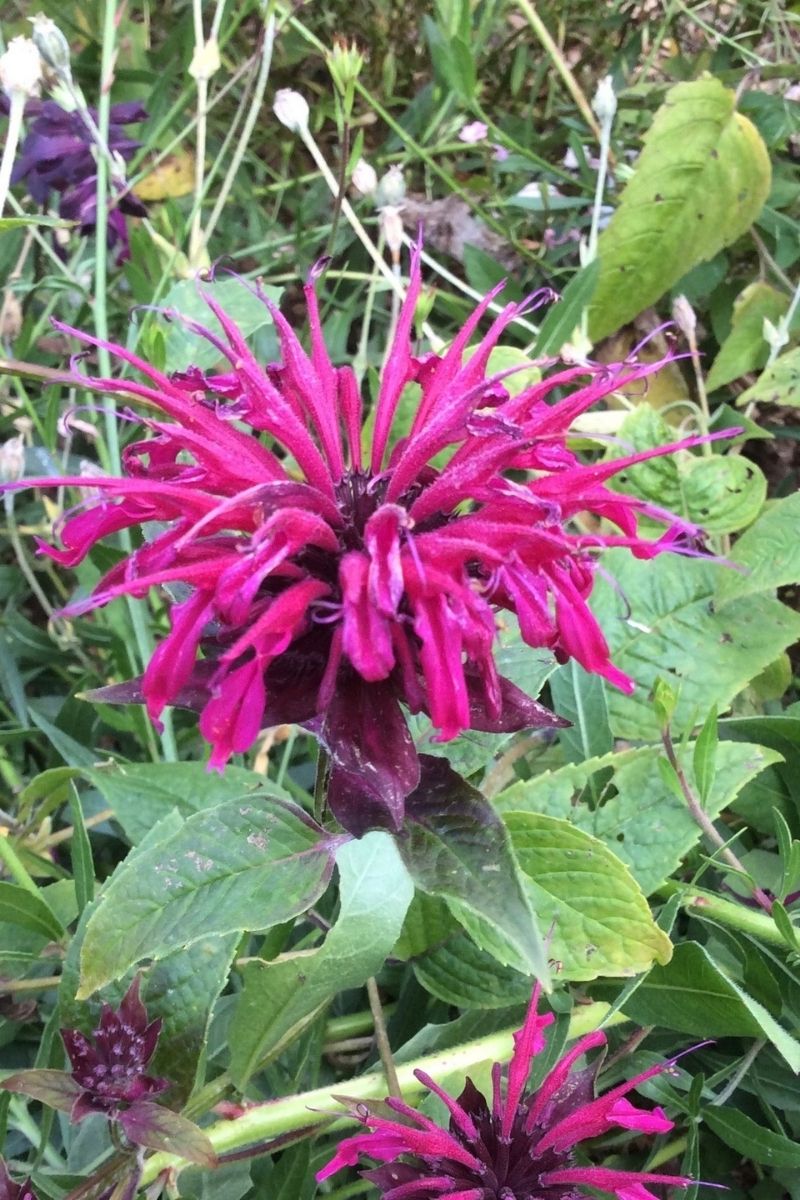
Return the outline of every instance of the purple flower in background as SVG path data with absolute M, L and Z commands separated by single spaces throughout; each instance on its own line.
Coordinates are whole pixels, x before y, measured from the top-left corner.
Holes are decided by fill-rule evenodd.
M 24 181 L 33 200 L 46 208 L 52 192 L 57 194 L 59 215 L 66 220 L 77 221 L 81 235 L 89 235 L 96 226 L 96 183 L 97 169 L 93 136 L 79 111 L 68 112 L 53 100 L 30 100 L 26 106 L 28 130 L 12 175 L 11 183 Z M 117 257 L 120 262 L 129 255 L 126 215 L 144 216 L 148 210 L 135 195 L 116 184 L 110 203 L 108 223 L 108 241 L 110 247 L 118 246 Z M 112 105 L 107 144 L 112 153 L 128 162 L 140 144 L 126 135 L 124 126 L 145 120 L 148 114 L 140 103 L 131 102 Z M 96 110 L 89 109 L 92 119 L 96 121 Z
M 0 1157 L 0 1200 L 37 1200 L 29 1178 L 16 1185 L 12 1180 L 8 1173 L 5 1162 Z
M 81 1089 L 72 1106 L 71 1119 L 76 1122 L 94 1113 L 100 1113 L 112 1119 L 119 1118 L 124 1128 L 125 1114 L 136 1102 L 159 1094 L 169 1087 L 169 1080 L 146 1075 L 145 1069 L 156 1049 L 162 1022 L 159 1018 L 149 1022 L 146 1009 L 139 996 L 140 982 L 138 975 L 131 984 L 118 1009 L 114 1010 L 107 1004 L 103 1004 L 99 1024 L 90 1039 L 78 1030 L 63 1029 L 61 1035 L 70 1061 L 72 1079 Z
M 536 986 L 523 1028 L 514 1036 L 514 1050 L 504 1084 L 501 1063 L 493 1064 L 491 1100 L 487 1100 L 468 1078 L 458 1100 L 445 1093 L 426 1073 L 416 1070 L 416 1077 L 445 1104 L 451 1116 L 446 1129 L 396 1098 L 388 1098 L 383 1105 L 354 1104 L 353 1115 L 371 1130 L 342 1140 L 333 1159 L 316 1175 L 319 1182 L 345 1167 L 356 1166 L 363 1155 L 384 1164 L 362 1174 L 377 1186 L 384 1200 L 579 1200 L 584 1187 L 595 1188 L 624 1200 L 656 1200 L 647 1183 L 686 1188 L 694 1181 L 689 1178 L 589 1165 L 575 1154 L 581 1143 L 609 1132 L 629 1130 L 642 1134 L 667 1133 L 674 1127 L 661 1108 L 640 1109 L 627 1099 L 627 1094 L 649 1078 L 671 1068 L 671 1059 L 601 1094 L 595 1096 L 595 1069 L 574 1067 L 588 1050 L 605 1044 L 606 1036 L 601 1030 L 587 1035 L 556 1063 L 535 1092 L 525 1091 L 533 1060 L 546 1046 L 544 1032 L 554 1016 L 537 1014 L 540 987 Z
M 467 729 L 502 732 L 565 724 L 499 674 L 494 659 L 497 611 L 515 613 L 524 642 L 576 661 L 628 692 L 635 685 L 611 663 L 605 638 L 587 603 L 593 584 L 597 550 L 622 545 L 645 560 L 665 550 L 691 550 L 699 531 L 671 514 L 604 486 L 612 475 L 671 446 L 585 466 L 565 442 L 572 421 L 601 398 L 655 371 L 659 364 L 567 367 L 512 395 L 499 374 L 487 374 L 488 358 L 511 321 L 531 305 L 508 303 L 470 355 L 464 354 L 498 288 L 483 300 L 443 354 L 414 355 L 411 339 L 421 282 L 419 252 L 413 255 L 408 293 L 383 370 L 368 438 L 363 428 L 364 406 L 352 368 L 333 366 L 324 343 L 313 282 L 305 287 L 311 333 L 308 353 L 276 306 L 263 293 L 280 341 L 282 361 L 262 366 L 210 292 L 204 297 L 224 336 L 186 320 L 228 363 L 227 373 L 206 376 L 196 368 L 169 377 L 118 344 L 107 348 L 143 378 L 91 380 L 97 390 L 139 398 L 151 411 L 142 421 L 151 435 L 125 447 L 124 478 L 92 478 L 93 494 L 59 526 L 62 548 L 41 549 L 64 566 L 76 566 L 101 539 L 127 528 L 147 528 L 143 543 L 65 611 L 74 614 L 169 584 L 171 632 L 159 643 L 142 678 L 93 693 L 107 702 L 144 702 L 155 721 L 168 704 L 196 709 L 216 767 L 250 747 L 264 726 L 296 722 L 311 728 L 331 754 L 328 802 L 343 827 L 358 835 L 371 828 L 401 828 L 406 796 L 419 784 L 419 759 L 401 709 L 426 713 L 444 741 Z M 588 511 L 616 526 L 619 532 L 582 532 L 570 524 L 577 514 Z M 397 429 L 401 399 L 412 384 L 418 398 L 410 428 Z M 661 522 L 667 529 L 658 540 L 637 536 L 639 513 Z M 9 486 L 86 486 L 78 477 L 24 481 Z M 88 334 L 57 325 L 89 345 L 107 345 Z
M 488 134 L 488 126 L 479 120 L 466 124 L 460 129 L 458 136 L 461 141 L 468 144 L 475 144 L 485 140 Z

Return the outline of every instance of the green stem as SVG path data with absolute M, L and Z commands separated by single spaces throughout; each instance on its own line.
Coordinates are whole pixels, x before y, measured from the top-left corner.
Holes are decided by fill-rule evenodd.
M 773 920 L 765 912 L 723 899 L 711 892 L 673 881 L 667 881 L 658 890 L 658 895 L 666 899 L 675 894 L 681 895 L 683 908 L 691 915 L 714 921 L 747 934 L 767 943 L 785 948 L 786 944 Z
M 549 56 L 555 68 L 595 137 L 600 140 L 600 129 L 587 99 L 577 82 L 564 57 L 532 3 L 527 0 L 518 0 L 519 7 L 526 18 L 534 33 Z
M 254 1106 L 237 1119 L 218 1122 L 204 1129 L 218 1155 L 295 1130 L 328 1122 L 333 1109 L 332 1092 L 358 1100 L 378 1100 L 386 1097 L 386 1083 L 383 1072 L 373 1072 L 346 1083 L 331 1085 Z M 483 1063 L 508 1060 L 513 1050 L 513 1035 L 517 1029 L 509 1029 L 435 1055 L 397 1066 L 398 1080 L 407 1101 L 411 1102 L 426 1090 L 413 1072 L 421 1068 L 435 1079 L 454 1073 L 467 1073 Z M 596 1002 L 576 1010 L 571 1019 L 569 1037 L 575 1039 L 599 1027 L 611 1007 L 605 1002 Z M 167 1170 L 179 1170 L 187 1164 L 176 1155 L 159 1152 L 146 1162 L 141 1185 L 146 1186 Z M 629 1019 L 620 1013 L 614 1013 L 607 1025 L 624 1024 Z M 336 1124 L 351 1123 L 345 1114 Z
M 18 142 L 21 131 L 26 98 L 24 93 L 14 89 L 11 93 L 7 127 L 2 155 L 0 162 L 0 216 L 2 216 L 7 196 Z

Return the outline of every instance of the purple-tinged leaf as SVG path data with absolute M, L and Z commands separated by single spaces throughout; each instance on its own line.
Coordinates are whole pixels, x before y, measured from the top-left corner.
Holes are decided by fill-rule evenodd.
M 147 1148 L 177 1154 L 189 1161 L 211 1168 L 216 1165 L 217 1157 L 208 1136 L 192 1122 L 183 1116 L 151 1101 L 143 1100 L 135 1103 L 127 1110 L 119 1114 L 119 1123 L 130 1141 Z
M 0 1082 L 0 1089 L 25 1095 L 66 1113 L 70 1113 L 75 1102 L 81 1093 L 81 1088 L 67 1072 L 51 1069 L 30 1069 L 7 1077 Z

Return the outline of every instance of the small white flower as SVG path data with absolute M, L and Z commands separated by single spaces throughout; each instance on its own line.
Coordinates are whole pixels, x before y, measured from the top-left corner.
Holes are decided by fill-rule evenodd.
M 370 163 L 360 157 L 354 168 L 351 179 L 354 188 L 363 196 L 371 196 L 376 192 L 378 185 L 377 173 Z
M 25 465 L 25 444 L 23 435 L 10 438 L 0 445 L 0 480 L 5 483 L 18 481 L 23 477 Z
M 599 83 L 592 102 L 592 107 L 599 120 L 603 123 L 610 123 L 615 115 L 617 107 L 617 100 L 613 85 L 613 79 L 610 74 L 603 77 Z
M 380 208 L 387 206 L 398 207 L 402 205 L 405 199 L 406 189 L 402 169 L 397 165 L 393 165 L 381 178 L 378 184 L 376 196 L 376 207 Z
M 380 211 L 380 226 L 390 252 L 395 256 L 399 254 L 403 244 L 403 224 L 399 209 L 388 205 L 382 207 Z
M 294 133 L 302 133 L 308 129 L 310 111 L 308 103 L 302 95 L 296 91 L 288 89 L 281 89 L 276 93 L 273 105 L 273 111 L 280 122 Z
M 42 64 L 40 54 L 32 39 L 21 36 L 17 36 L 11 40 L 7 49 L 0 59 L 0 85 L 9 97 L 16 93 L 28 97 L 38 94 L 42 73 Z

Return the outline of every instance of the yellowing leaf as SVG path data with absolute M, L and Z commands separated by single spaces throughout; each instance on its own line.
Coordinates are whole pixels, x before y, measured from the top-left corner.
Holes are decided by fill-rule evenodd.
M 191 194 L 194 187 L 195 162 L 193 155 L 186 151 L 168 156 L 161 161 L 134 186 L 135 194 L 144 202 L 156 202 L 171 198 L 178 198 Z
M 708 391 L 713 391 L 751 371 L 764 367 L 769 355 L 769 346 L 764 336 L 763 322 L 766 317 L 775 325 L 786 311 L 789 304 L 789 297 L 761 280 L 747 286 L 738 296 L 734 304 L 731 332 L 723 343 L 709 371 L 706 382 Z
M 590 336 L 596 341 L 620 327 L 657 300 L 695 265 L 710 258 L 745 232 L 758 215 L 770 190 L 771 172 L 767 150 L 757 130 L 748 119 L 734 111 L 734 93 L 710 76 L 672 87 L 648 131 L 635 173 L 624 190 L 617 210 L 599 239 L 600 276 L 589 311 Z

